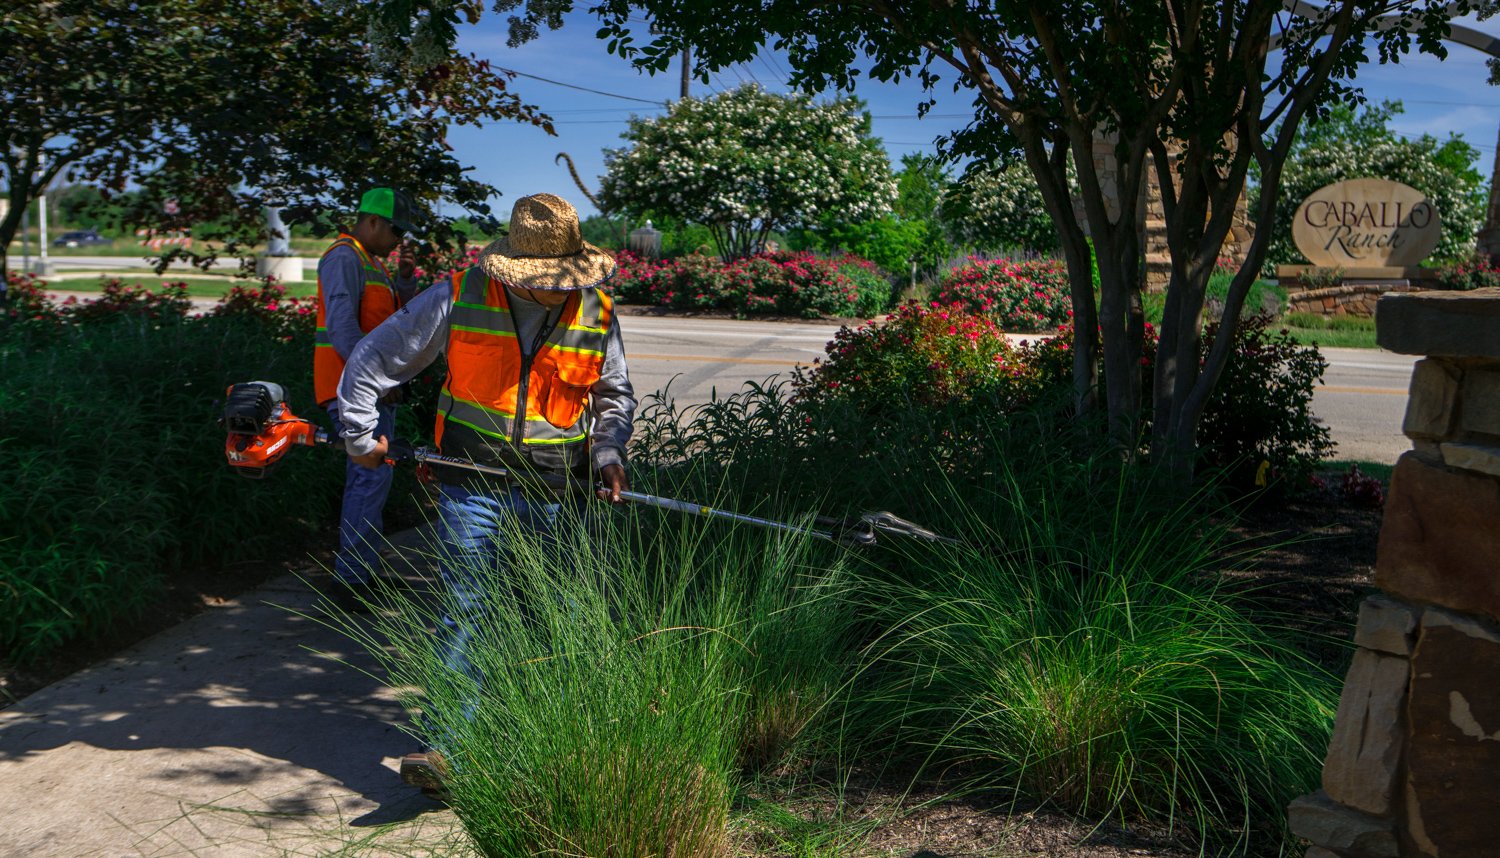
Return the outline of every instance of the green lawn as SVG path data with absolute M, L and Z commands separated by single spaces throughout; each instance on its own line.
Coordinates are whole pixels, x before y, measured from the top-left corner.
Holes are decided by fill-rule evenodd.
M 48 246 L 49 258 L 64 260 L 69 257 L 125 256 L 146 258 L 163 252 L 142 246 L 139 239 L 132 236 L 114 237 L 109 244 L 70 248 Z M 302 237 L 293 237 L 291 241 L 293 253 L 303 256 L 317 256 L 331 244 L 333 236 L 325 239 Z M 19 259 L 22 255 L 22 244 L 18 237 L 9 244 L 7 253 L 10 257 Z M 29 254 L 34 258 L 39 256 L 40 251 L 37 239 L 37 231 L 33 228 Z M 222 249 L 222 244 L 215 242 L 195 241 L 192 249 L 199 250 L 210 248 Z M 49 229 L 49 236 L 54 241 L 64 230 Z M 262 246 L 256 245 L 242 252 L 251 253 L 263 250 Z
M 131 275 L 118 278 L 128 286 L 138 285 L 153 291 L 159 291 L 165 283 L 185 283 L 189 296 L 214 298 L 223 296 L 235 285 L 257 285 L 259 281 L 243 279 L 227 275 L 177 275 L 173 276 Z M 57 291 L 80 292 L 100 292 L 103 278 L 75 278 L 49 281 L 48 288 Z M 316 281 L 308 280 L 284 284 L 289 296 L 308 298 L 316 295 Z
M 1298 341 L 1325 347 L 1377 348 L 1375 322 L 1373 318 L 1348 316 L 1330 317 L 1306 313 L 1293 313 L 1283 318 L 1282 322 Z

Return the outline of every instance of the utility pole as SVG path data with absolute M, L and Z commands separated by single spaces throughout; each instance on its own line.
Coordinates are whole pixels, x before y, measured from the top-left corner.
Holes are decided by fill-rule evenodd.
M 681 61 L 681 74 L 680 97 L 684 99 L 688 98 L 690 94 L 689 90 L 690 84 L 690 47 L 685 44 L 682 52 Z
M 39 222 L 40 233 L 39 250 L 40 260 L 36 273 L 41 276 L 46 277 L 52 276 L 48 256 L 47 197 L 50 181 L 43 184 L 40 195 Z M 39 164 L 45 177 L 46 173 L 46 157 L 44 153 L 39 156 Z

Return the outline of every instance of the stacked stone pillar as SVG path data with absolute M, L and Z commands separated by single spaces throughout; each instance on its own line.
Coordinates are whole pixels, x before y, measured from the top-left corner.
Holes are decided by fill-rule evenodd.
M 1289 819 L 1293 831 L 1314 843 L 1305 858 L 1363 858 L 1500 856 L 1500 290 L 1395 294 L 1379 301 L 1376 339 L 1386 350 L 1425 357 L 1415 365 L 1403 429 L 1414 445 L 1395 466 L 1378 546 L 1376 583 L 1382 592 L 1361 604 L 1355 636 L 1357 649 L 1344 686 L 1323 772 L 1323 790 L 1292 802 Z

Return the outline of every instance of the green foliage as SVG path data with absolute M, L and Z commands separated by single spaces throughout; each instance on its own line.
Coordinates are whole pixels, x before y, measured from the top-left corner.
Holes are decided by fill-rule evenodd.
M 335 520 L 343 465 L 334 457 L 309 457 L 264 483 L 245 480 L 225 466 L 217 417 L 227 385 L 253 378 L 274 378 L 287 386 L 292 402 L 311 408 L 310 331 L 269 330 L 255 313 L 224 312 L 203 318 L 184 318 L 173 292 L 154 297 L 128 291 L 93 309 L 50 306 L 32 284 L 18 278 L 11 283 L 19 298 L 0 330 L 0 470 L 11 476 L 0 489 L 0 567 L 7 608 L 0 620 L 0 650 L 19 662 L 35 659 L 68 640 L 96 636 L 136 614 L 158 595 L 166 578 L 184 565 L 220 562 L 228 545 L 238 560 L 275 556 L 291 541 Z
M 1500 267 L 1496 266 L 1493 259 L 1481 254 L 1475 253 L 1462 260 L 1440 267 L 1437 272 L 1437 288 L 1449 290 L 1466 291 L 1482 288 L 1491 288 L 1500 287 Z
M 1200 451 L 1207 465 L 1228 472 L 1231 484 L 1245 488 L 1256 484 L 1260 462 L 1270 463 L 1266 480 L 1283 490 L 1300 491 L 1316 466 L 1334 451 L 1328 428 L 1316 419 L 1311 410 L 1314 391 L 1328 365 L 1315 346 L 1302 345 L 1289 332 L 1276 327 L 1264 316 L 1254 316 L 1241 322 L 1235 333 L 1235 350 L 1206 407 L 1199 429 Z M 1203 350 L 1210 348 L 1219 328 L 1211 323 L 1205 331 Z
M 632 120 L 623 136 L 631 145 L 607 152 L 601 199 L 608 210 L 657 219 L 667 215 L 707 226 L 720 256 L 727 261 L 753 253 L 773 230 L 818 223 L 829 215 L 856 222 L 885 214 L 895 197 L 895 184 L 880 143 L 869 134 L 870 121 L 857 102 L 839 100 L 815 105 L 808 95 L 779 96 L 748 85 L 707 99 L 687 98 L 674 102 L 664 117 Z
M 884 322 L 839 331 L 827 348 L 828 359 L 794 375 L 796 395 L 810 401 L 843 400 L 869 416 L 912 407 L 929 409 L 938 423 L 952 406 L 983 406 L 1006 419 L 1034 404 L 1063 396 L 1070 384 L 1072 328 L 1064 325 L 1052 337 L 1014 349 L 1007 346 L 992 316 L 970 314 L 961 303 L 945 307 L 936 303 L 931 307 L 906 304 Z M 1255 316 L 1241 323 L 1223 379 L 1212 394 L 1200 422 L 1199 451 L 1202 465 L 1224 473 L 1230 487 L 1250 490 L 1261 476 L 1283 490 L 1301 488 L 1314 467 L 1333 450 L 1328 430 L 1312 414 L 1312 395 L 1328 365 L 1315 346 L 1302 345 L 1288 332 L 1272 328 L 1267 317 Z M 1148 324 L 1146 347 L 1138 361 L 1144 379 L 1152 379 L 1156 357 L 1156 329 Z M 1218 326 L 1210 324 L 1200 344 L 1200 355 L 1208 355 Z M 1267 475 L 1260 473 L 1260 463 L 1269 462 Z
M 0 54 L 0 155 L 9 183 L 10 213 L 0 221 L 0 264 L 27 203 L 62 174 L 109 190 L 112 226 L 136 224 L 167 229 L 195 228 L 195 238 L 223 240 L 231 254 L 266 237 L 261 205 L 284 205 L 288 224 L 320 223 L 326 229 L 331 212 L 352 210 L 360 192 L 372 184 L 396 184 L 425 206 L 442 197 L 485 216 L 493 189 L 466 175 L 441 141 L 450 125 L 514 119 L 551 130 L 550 119 L 509 91 L 509 78 L 469 55 L 451 54 L 439 66 L 417 67 L 399 57 L 371 62 L 364 16 L 344 14 L 308 0 L 239 5 L 202 0 L 102 0 L 86 3 L 21 0 L 0 12 L 7 50 Z M 459 237 L 444 218 L 430 221 L 426 237 L 447 246 Z M 163 211 L 169 198 L 179 204 L 175 215 Z
M 940 305 L 958 305 L 970 311 L 992 317 L 1005 330 L 1023 332 L 1052 332 L 1062 325 L 1070 324 L 1073 315 L 1068 274 L 1063 264 L 1055 260 L 983 260 L 971 258 L 967 264 L 951 270 L 940 281 L 935 300 Z
M 977 396 L 1000 395 L 1009 400 L 1021 394 L 1021 361 L 991 317 L 969 313 L 960 307 L 940 308 L 908 303 L 898 308 L 883 322 L 866 324 L 857 329 L 841 328 L 827 347 L 828 360 L 795 372 L 793 386 L 799 398 L 810 400 L 839 399 L 856 404 L 873 414 L 893 409 L 904 410 L 913 406 L 941 407 L 958 400 L 967 401 Z
M 1060 248 L 1057 231 L 1039 190 L 1036 180 L 1024 163 L 1015 161 L 1002 165 L 986 165 L 976 161 L 966 172 L 962 180 L 951 185 L 943 196 L 940 215 L 948 231 L 963 245 L 986 250 L 1018 250 L 1046 254 L 1056 253 Z
M 1212 854 L 1273 848 L 1288 837 L 1279 825 L 1287 800 L 1316 787 L 1339 683 L 1291 648 L 1266 615 L 1218 586 L 1213 564 L 1226 549 L 1223 512 L 1205 495 L 1178 502 L 1148 470 L 1121 467 L 1117 454 L 1088 455 L 1087 435 L 1064 427 L 1044 408 L 996 412 L 996 400 L 979 393 L 940 401 L 892 398 L 885 403 L 756 385 L 680 413 L 660 400 L 646 405 L 636 466 L 667 474 L 690 460 L 696 473 L 708 467 L 744 509 L 773 493 L 793 508 L 888 509 L 965 540 L 961 548 L 893 540 L 869 557 L 856 592 L 869 643 L 843 705 L 845 737 L 864 737 L 965 788 L 1004 789 L 1096 819 L 1111 816 L 1171 827 Z M 866 350 L 864 358 L 899 345 L 893 339 Z M 902 380 L 866 383 L 892 390 Z
M 942 526 L 967 537 L 971 546 L 942 552 L 906 551 L 901 576 L 872 589 L 868 596 L 884 630 L 872 656 L 889 667 L 868 692 L 888 731 L 933 766 L 966 765 L 979 786 L 1012 790 L 1090 818 L 1154 821 L 1201 843 L 1208 854 L 1276 848 L 1288 838 L 1277 822 L 1291 798 L 1316 788 L 1337 695 L 1337 678 L 1314 666 L 1255 616 L 1247 602 L 1220 589 L 1212 570 L 1225 539 L 1199 498 L 1173 507 L 1142 474 L 1116 471 L 1106 458 L 1076 462 L 1057 455 L 1017 453 L 995 458 L 994 475 L 983 487 L 936 486 L 933 506 L 955 511 Z
M 1443 235 L 1430 259 L 1441 264 L 1454 264 L 1469 257 L 1475 234 L 1483 224 L 1485 200 L 1482 178 L 1473 166 L 1480 153 L 1456 134 L 1441 142 L 1426 133 L 1415 140 L 1403 138 L 1388 127 L 1391 119 L 1403 112 L 1400 103 L 1386 102 L 1378 106 L 1367 106 L 1359 115 L 1345 105 L 1331 109 L 1325 118 L 1306 124 L 1288 155 L 1277 196 L 1274 233 L 1266 260 L 1268 265 L 1305 263 L 1292 238 L 1292 220 L 1305 197 L 1331 183 L 1365 177 L 1378 177 L 1404 183 L 1424 194 L 1438 209 Z M 1251 187 L 1251 209 L 1258 205 L 1259 188 Z
M 924 221 L 898 220 L 890 216 L 859 222 L 835 222 L 820 232 L 822 249 L 837 249 L 869 260 L 889 274 L 900 277 L 906 276 L 913 261 L 924 269 L 936 264 L 937 260 L 928 258 L 929 224 Z
M 441 610 L 463 613 L 444 596 L 437 607 L 393 594 L 373 625 L 345 623 L 345 630 L 385 664 L 391 684 L 416 713 L 413 730 L 448 759 L 453 774 L 445 783 L 451 802 L 481 855 L 727 855 L 727 821 L 743 773 L 788 763 L 816 725 L 845 678 L 853 649 L 848 573 L 831 553 L 801 537 L 731 527 L 634 508 L 615 512 L 564 507 L 560 546 L 503 519 L 509 562 L 502 568 L 473 559 L 457 559 L 485 592 L 486 613 L 466 623 L 472 635 L 471 664 L 484 683 L 452 667 L 429 629 Z M 559 555 L 568 557 L 568 574 L 559 575 Z
M 1290 335 L 1299 342 L 1322 347 L 1376 348 L 1376 324 L 1374 318 L 1350 316 L 1329 316 L 1311 313 L 1290 313 L 1282 321 Z
M 895 214 L 903 220 L 915 220 L 932 221 L 936 220 L 950 177 L 941 159 L 917 153 L 908 153 L 900 158 L 901 168 L 897 173 L 897 197 L 894 207 Z

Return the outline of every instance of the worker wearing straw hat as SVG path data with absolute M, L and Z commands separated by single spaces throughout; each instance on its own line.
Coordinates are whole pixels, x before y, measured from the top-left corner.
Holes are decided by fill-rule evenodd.
M 435 437 L 441 453 L 504 468 L 520 477 L 502 486 L 473 471 L 433 466 L 440 485 L 439 529 L 446 548 L 440 568 L 450 599 L 440 630 L 447 664 L 472 674 L 466 650 L 484 599 L 463 569 L 465 559 L 499 552 L 504 520 L 525 522 L 542 534 L 550 533 L 564 502 L 542 477 L 584 488 L 599 482 L 598 497 L 617 503 L 627 486 L 625 450 L 636 406 L 613 303 L 600 287 L 617 269 L 611 254 L 582 240 L 576 209 L 559 196 L 540 194 L 520 198 L 514 205 L 507 235 L 486 246 L 472 267 L 418 296 L 363 339 L 349 357 L 337 394 L 350 459 L 364 467 L 381 468 L 389 440 L 376 432 L 378 399 L 445 354 L 449 371 L 439 399 Z M 402 765 L 403 779 L 433 789 L 442 767 L 437 753 L 408 755 Z

